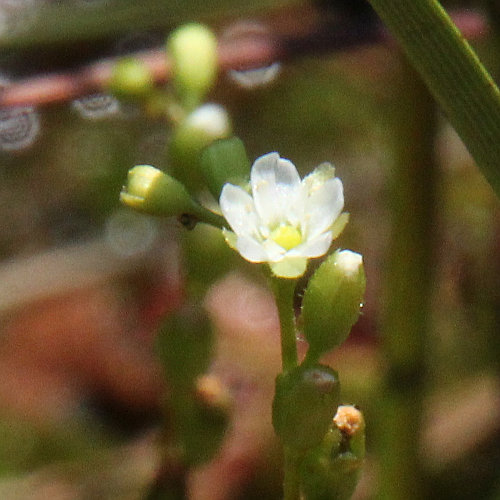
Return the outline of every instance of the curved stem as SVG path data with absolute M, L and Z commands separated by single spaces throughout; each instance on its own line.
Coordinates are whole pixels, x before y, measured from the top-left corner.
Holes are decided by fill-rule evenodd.
M 413 0 L 406 2 L 399 0 L 369 0 L 373 7 L 387 25 L 406 53 L 410 61 L 425 82 L 431 93 L 441 106 L 496 194 L 500 197 L 500 91 L 470 46 L 437 0 Z

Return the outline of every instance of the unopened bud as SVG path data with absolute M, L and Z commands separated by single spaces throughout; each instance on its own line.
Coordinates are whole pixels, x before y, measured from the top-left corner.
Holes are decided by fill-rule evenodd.
M 349 250 L 337 251 L 326 259 L 316 271 L 310 281 L 304 294 L 302 309 L 303 333 L 309 344 L 308 360 L 314 361 L 322 354 L 341 344 L 348 336 L 351 328 L 359 316 L 366 285 L 362 256 Z
M 167 43 L 167 51 L 171 58 L 173 79 L 177 92 L 189 109 L 199 104 L 207 92 L 215 82 L 217 71 L 217 39 L 211 30 L 200 24 L 192 23 L 177 28 L 169 37 Z
M 145 64 L 140 60 L 133 58 L 126 58 L 117 62 L 114 67 L 109 85 L 112 92 L 118 97 L 136 99 L 145 97 L 149 95 L 153 88 L 153 78 L 151 73 Z
M 250 170 L 250 165 L 243 142 L 238 137 L 230 137 L 232 138 L 217 140 L 203 150 L 201 158 L 201 169 L 208 188 L 214 197 L 218 200 L 223 186 L 228 182 L 236 185 L 244 183 L 248 181 Z
M 192 112 L 178 126 L 175 130 L 170 144 L 169 153 L 170 162 L 174 170 L 174 175 L 184 183 L 190 191 L 197 191 L 206 183 L 201 172 L 200 159 L 203 149 L 212 144 L 215 140 L 227 138 L 231 135 L 232 129 L 228 114 L 222 106 L 215 104 L 205 104 Z
M 133 168 L 128 172 L 127 183 L 123 188 L 119 199 L 126 205 L 139 211 L 153 215 L 170 216 L 176 216 L 190 211 L 194 203 L 184 186 L 180 182 L 156 168 L 148 165 L 141 165 Z
M 174 391 L 189 386 L 208 369 L 213 349 L 213 336 L 209 319 L 206 313 L 198 307 L 188 305 L 169 315 L 159 329 L 156 341 L 156 351 L 165 373 L 168 382 L 172 387 Z
M 324 437 L 331 423 L 339 402 L 340 392 L 340 386 L 337 373 L 329 367 L 321 365 L 307 367 L 301 366 L 289 372 L 278 376 L 276 383 L 276 390 L 273 405 L 273 426 L 284 445 L 300 450 L 307 450 L 319 444 Z

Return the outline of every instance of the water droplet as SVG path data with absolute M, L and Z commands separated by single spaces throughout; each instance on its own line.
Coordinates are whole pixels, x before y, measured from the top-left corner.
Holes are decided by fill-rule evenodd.
M 145 253 L 150 250 L 157 238 L 158 234 L 158 226 L 155 220 L 150 217 L 130 211 L 119 209 L 108 218 L 105 225 L 105 238 L 110 249 L 120 257 L 129 257 L 138 256 Z
M 228 78 L 239 86 L 246 89 L 253 89 L 263 87 L 268 85 L 275 81 L 281 70 L 281 63 L 274 62 L 266 66 L 255 68 L 241 70 L 237 69 L 232 69 L 227 72 Z M 221 42 L 227 44 L 250 43 L 254 40 L 259 43 L 266 39 L 271 39 L 272 35 L 270 30 L 267 26 L 260 22 L 259 21 L 240 21 L 228 27 L 223 33 L 221 37 Z
M 0 109 L 0 149 L 7 151 L 16 151 L 30 147 L 35 141 L 39 134 L 40 130 L 40 121 L 39 116 L 32 107 L 16 107 L 12 108 Z
M 233 70 L 229 70 L 228 73 L 229 78 L 235 82 L 240 86 L 247 89 L 251 89 L 265 86 L 273 82 L 279 74 L 281 70 L 281 63 L 276 62 L 267 67 L 241 71 Z
M 117 114 L 120 112 L 120 104 L 118 100 L 110 94 L 99 93 L 80 98 L 72 102 L 73 107 L 80 115 L 80 116 L 86 119 L 97 120 L 107 118 Z

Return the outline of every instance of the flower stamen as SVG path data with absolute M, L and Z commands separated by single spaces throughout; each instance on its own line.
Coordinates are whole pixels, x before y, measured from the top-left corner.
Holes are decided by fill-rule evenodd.
M 302 237 L 300 231 L 296 228 L 287 224 L 282 224 L 272 231 L 270 235 L 271 239 L 287 251 L 299 245 L 302 241 Z

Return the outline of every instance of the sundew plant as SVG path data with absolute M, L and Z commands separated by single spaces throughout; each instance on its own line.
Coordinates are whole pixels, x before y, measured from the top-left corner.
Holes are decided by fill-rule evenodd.
M 500 91 L 467 39 L 474 41 L 494 73 L 500 38 L 500 10 L 494 1 L 441 3 L 436 0 L 263 0 L 206 2 L 158 0 L 91 3 L 66 1 L 23 7 L 0 1 L 0 15 L 13 30 L 0 36 L 8 63 L 28 47 L 47 46 L 46 60 L 59 59 L 61 44 L 73 42 L 71 67 L 30 78 L 2 77 L 0 140 L 5 218 L 0 244 L 6 267 L 0 271 L 0 309 L 5 319 L 4 353 L 0 355 L 0 398 L 6 401 L 0 429 L 0 498 L 51 498 L 54 490 L 66 498 L 122 498 L 218 500 L 282 498 L 286 500 L 499 499 L 499 310 Z M 9 220 L 63 218 L 66 224 L 54 238 L 64 238 L 84 212 L 102 223 L 104 236 L 83 251 L 61 250 L 42 258 L 11 263 Z M 124 50 L 78 69 L 80 41 L 97 40 L 104 45 L 116 33 L 144 30 L 158 42 L 138 51 Z M 32 428 L 16 421 L 15 410 L 35 415 L 37 396 L 57 387 L 49 414 L 78 424 L 50 439 L 43 418 Z M 33 150 L 32 165 L 51 164 L 29 178 L 6 167 Z M 34 107 L 73 100 L 62 122 L 56 110 L 46 118 Z M 158 236 L 154 265 L 139 265 Z M 155 129 L 156 137 L 136 148 L 142 129 Z M 88 287 L 67 302 L 79 274 Z M 50 197 L 31 187 L 49 178 Z M 124 437 L 133 435 L 133 445 L 110 452 Z M 52 194 L 66 199 L 67 214 L 52 200 Z M 34 360 L 32 386 L 25 359 Z M 106 253 L 111 246 L 120 257 L 119 265 Z M 120 422 L 107 435 L 105 419 Z M 68 182 L 61 173 L 78 164 Z M 11 208 L 15 197 L 23 200 L 21 210 Z M 121 334 L 135 329 L 133 344 Z M 94 345 L 105 346 L 106 355 L 97 356 Z M 24 386 L 33 404 L 22 404 Z M 20 363 L 22 376 L 9 374 Z M 74 123 L 89 120 L 83 132 Z M 51 119 L 56 133 L 45 132 Z
M 333 499 L 350 498 L 358 481 L 365 451 L 365 421 L 357 407 L 342 404 L 338 375 L 332 368 L 320 362 L 321 357 L 345 341 L 363 306 L 365 279 L 362 256 L 350 250 L 334 249 L 335 241 L 349 220 L 344 211 L 344 188 L 331 163 L 324 163 L 302 178 L 293 163 L 276 152 L 268 152 L 249 163 L 243 143 L 233 135 L 224 108 L 200 102 L 214 81 L 216 61 L 214 36 L 201 25 L 192 24 L 180 28 L 170 36 L 167 47 L 172 63 L 173 90 L 169 105 L 185 116 L 179 120 L 171 147 L 174 151 L 172 176 L 146 164 L 131 169 L 120 198 L 124 203 L 140 211 L 163 216 L 175 216 L 191 229 L 199 223 L 207 223 L 221 229 L 226 243 L 244 259 L 261 267 L 274 294 L 280 322 L 282 373 L 277 377 L 272 410 L 273 427 L 283 447 L 284 480 L 283 495 L 285 499 Z M 498 155 L 497 146 L 499 101 L 498 90 L 444 11 L 433 1 L 419 1 L 404 9 L 396 2 L 373 2 L 373 6 L 387 23 L 469 147 L 492 185 L 497 190 Z M 185 363 L 195 371 L 183 371 L 184 379 L 173 392 L 172 411 L 178 442 L 179 461 L 189 466 L 211 458 L 207 450 L 191 449 L 188 423 L 203 428 L 202 420 L 209 417 L 190 399 L 188 379 L 196 385 L 201 368 L 193 362 Z M 170 342 L 178 346 L 179 340 L 169 340 L 176 332 L 165 327 L 160 339 L 164 362 L 168 364 L 172 357 Z M 303 277 L 311 262 L 318 259 L 320 263 L 302 288 L 300 311 L 294 308 L 298 279 Z M 211 433 L 212 453 L 216 453 L 215 434 L 221 439 L 226 427 L 220 421 L 215 430 L 209 425 L 198 431 Z M 309 346 L 303 359 L 298 357 L 297 340 L 300 333 Z M 123 76 L 117 69 L 115 83 L 119 90 Z M 211 199 L 199 196 L 202 191 L 210 193 Z M 480 141 L 488 142 L 493 147 L 483 148 Z

